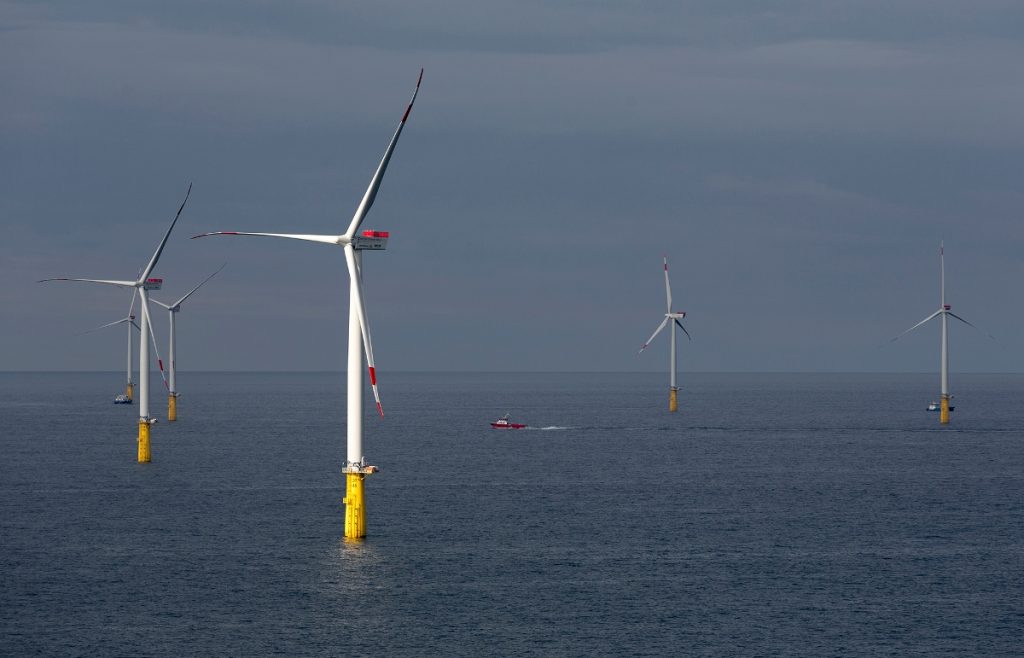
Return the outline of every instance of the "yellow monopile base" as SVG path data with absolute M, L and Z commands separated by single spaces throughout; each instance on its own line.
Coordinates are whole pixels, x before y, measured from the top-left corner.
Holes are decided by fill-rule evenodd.
M 133 401 L 133 394 L 134 388 L 133 384 L 129 382 L 126 387 L 126 396 L 129 401 Z
M 140 419 L 138 433 L 138 463 L 149 463 L 151 460 L 150 445 L 150 426 L 147 420 Z
M 176 421 L 176 400 L 177 394 L 171 393 L 168 398 L 168 421 Z
M 949 414 L 950 414 L 949 407 L 949 396 L 942 396 L 940 404 L 940 424 L 948 424 L 950 419 Z
M 677 397 L 677 389 L 671 387 L 670 391 L 669 408 L 669 412 L 676 412 L 678 408 Z
M 361 473 L 346 473 L 346 495 L 343 501 L 345 505 L 345 537 L 353 539 L 364 538 L 366 534 L 366 521 L 364 491 L 364 481 L 365 475 Z

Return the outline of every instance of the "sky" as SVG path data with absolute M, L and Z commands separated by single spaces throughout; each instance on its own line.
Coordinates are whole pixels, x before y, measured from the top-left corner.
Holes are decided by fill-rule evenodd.
M 945 242 L 948 303 L 980 329 L 951 325 L 952 372 L 1023 372 L 1024 190 L 1024 5 L 1007 0 L 608 2 L 425 2 L 113 1 L 0 2 L 0 370 L 117 370 L 123 365 L 123 330 L 81 333 L 126 315 L 130 295 L 114 287 L 36 281 L 47 277 L 134 278 L 152 254 L 192 182 L 193 192 L 155 272 L 165 283 L 155 298 L 171 302 L 226 262 L 224 270 L 185 304 L 178 318 L 178 370 L 342 370 L 345 364 L 348 280 L 342 250 L 326 245 L 254 238 L 188 239 L 196 233 L 219 230 L 343 234 L 424 67 L 423 86 L 364 228 L 391 231 L 388 250 L 364 257 L 365 294 L 378 371 L 658 371 L 668 368 L 668 334 L 636 353 L 666 312 L 661 258 L 669 258 L 674 310 L 687 312 L 678 365 L 685 371 L 931 372 L 938 369 L 939 327 L 935 321 L 891 344 L 887 341 L 939 307 L 939 242 Z M 166 354 L 166 311 L 153 307 L 160 350 Z

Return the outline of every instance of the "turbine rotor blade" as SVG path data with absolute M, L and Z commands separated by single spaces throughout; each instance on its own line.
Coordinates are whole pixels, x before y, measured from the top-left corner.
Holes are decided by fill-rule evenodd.
M 130 319 L 134 314 L 134 306 L 138 292 L 138 287 L 133 288 L 132 297 L 130 305 L 129 314 Z
M 417 96 L 423 76 L 422 67 L 414 92 L 402 118 L 378 166 L 345 234 L 345 236 L 351 239 L 359 228 L 375 199 L 387 167 L 391 158 L 398 140 L 407 120 Z
M 355 308 L 360 326 L 371 386 L 380 416 L 384 416 L 376 381 L 375 366 L 369 328 L 364 305 L 360 273 L 355 261 L 355 250 L 349 243 L 344 249 L 347 264 L 352 283 L 351 292 L 356 298 Z
M 137 283 L 141 284 L 148 278 L 158 261 L 173 229 L 188 200 L 192 187 L 192 183 L 190 182 L 185 198 L 182 203 L 163 238 L 149 263 L 139 278 Z
M 956 319 L 970 326 L 986 336 L 991 339 L 995 340 L 995 337 L 982 330 L 968 321 L 950 311 L 947 311 L 947 314 Z
M 84 335 L 98 331 L 109 327 L 114 326 L 128 322 L 134 324 L 134 322 L 129 318 L 122 318 L 122 319 L 99 326 L 92 329 L 75 334 L 73 334 L 77 336 Z
M 137 288 L 137 282 L 133 281 L 107 280 L 102 280 L 78 278 L 50 278 L 37 281 L 38 282 L 63 281 L 86 282 L 96 283 L 117 286 L 127 288 Z
M 658 333 L 662 331 L 667 324 L 669 319 L 667 316 L 658 326 L 654 332 L 650 337 L 639 350 L 638 354 L 643 352 L 651 343 Z
M 943 313 L 944 309 L 940 309 L 921 321 L 890 340 L 889 342 L 894 342 L 903 336 L 924 324 Z
M 670 286 L 668 270 L 667 257 L 663 257 L 664 265 L 664 271 L 666 291 L 667 305 L 667 312 L 671 313 L 672 311 L 671 307 L 672 303 L 671 289 Z
M 333 244 L 337 245 L 342 243 L 338 236 L 324 235 L 300 234 L 285 234 L 253 232 L 217 231 L 198 234 L 191 237 L 191 239 L 218 235 L 237 236 L 246 236 L 269 237 L 283 238 L 322 243 Z
M 674 319 L 675 324 L 686 334 L 689 340 L 692 340 L 692 338 L 688 332 L 678 319 Z
M 194 293 L 207 282 L 219 273 L 226 265 L 226 263 L 219 268 L 191 290 L 176 302 L 170 306 L 165 308 L 177 307 L 181 305 L 186 299 Z

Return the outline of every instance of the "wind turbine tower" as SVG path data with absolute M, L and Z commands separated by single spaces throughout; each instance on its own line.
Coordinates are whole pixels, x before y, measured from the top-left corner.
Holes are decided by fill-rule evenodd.
M 676 381 L 677 360 L 676 353 L 676 326 L 684 332 L 689 340 L 690 336 L 680 320 L 686 316 L 685 312 L 672 311 L 672 298 L 668 272 L 667 257 L 663 258 L 667 305 L 665 317 L 648 340 L 639 350 L 640 354 L 647 348 L 656 336 L 669 324 L 670 330 L 670 352 L 669 367 L 670 375 L 669 412 L 676 412 L 678 408 L 677 395 L 678 389 Z
M 347 376 L 347 458 L 342 470 L 346 474 L 345 517 L 345 538 L 359 539 L 366 536 L 366 518 L 364 484 L 365 476 L 378 470 L 376 466 L 367 465 L 363 452 L 362 441 L 363 385 L 362 359 L 365 352 L 370 384 L 375 398 L 378 414 L 384 416 L 378 391 L 370 332 L 366 315 L 362 287 L 362 252 L 368 250 L 382 250 L 386 248 L 389 232 L 369 230 L 356 234 L 373 203 L 394 150 L 414 104 L 423 76 L 422 68 L 412 97 L 358 207 L 345 233 L 338 235 L 287 234 L 240 232 L 213 232 L 192 236 L 196 238 L 214 235 L 239 235 L 282 238 L 335 245 L 343 248 L 350 280 Z
M 169 319 L 169 376 L 168 399 L 168 422 L 176 421 L 176 400 L 178 393 L 176 386 L 176 342 L 175 321 L 176 315 L 180 310 L 181 304 L 185 301 L 194 293 L 223 269 L 224 265 L 171 305 L 165 304 L 155 299 L 152 301 L 168 310 Z
M 133 352 L 133 329 L 140 330 L 139 326 L 135 321 L 135 315 L 131 311 L 127 319 L 128 325 L 127 329 L 128 337 L 126 364 L 126 374 L 127 378 L 125 395 L 130 403 L 134 398 L 134 384 L 132 380 Z M 145 339 L 140 334 L 140 340 Z

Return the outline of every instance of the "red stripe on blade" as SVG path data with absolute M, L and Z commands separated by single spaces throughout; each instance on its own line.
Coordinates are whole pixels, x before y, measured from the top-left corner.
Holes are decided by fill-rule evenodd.
M 384 417 L 384 415 L 381 404 L 380 402 L 377 402 L 377 408 L 379 413 L 381 417 Z
M 370 382 L 372 386 L 376 386 L 376 381 L 375 368 L 371 366 L 369 367 L 368 367 L 370 378 Z

